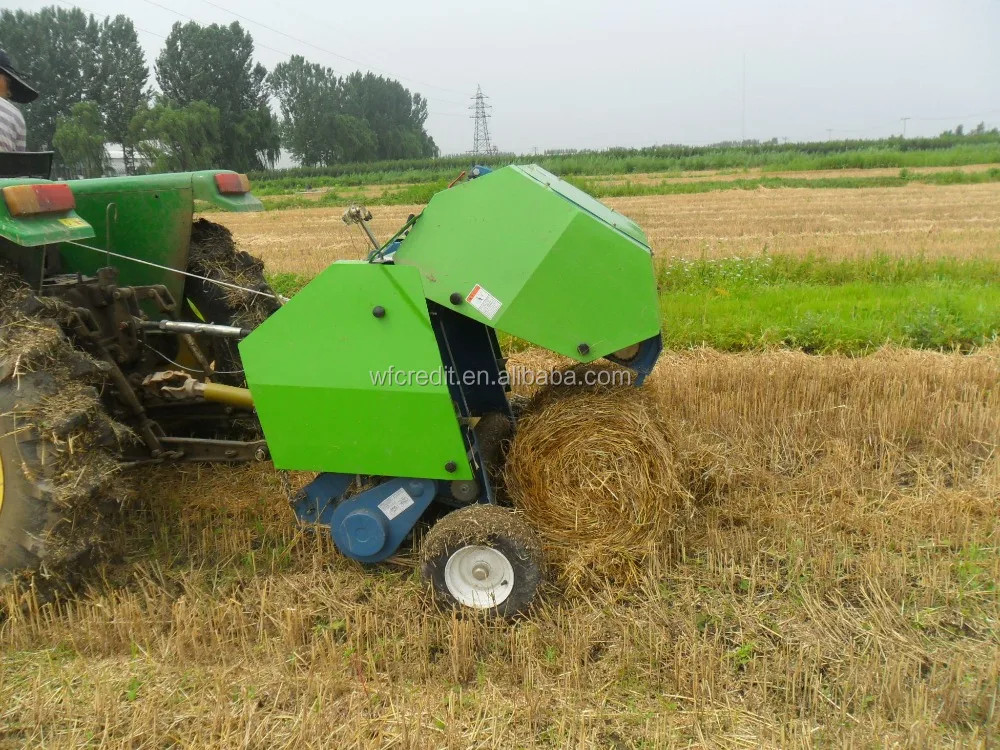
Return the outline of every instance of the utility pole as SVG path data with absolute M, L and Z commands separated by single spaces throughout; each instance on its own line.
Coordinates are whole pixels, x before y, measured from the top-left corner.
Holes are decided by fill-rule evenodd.
M 746 55 L 745 52 L 743 56 L 742 79 L 742 96 L 741 119 L 741 145 L 745 145 L 746 103 Z
M 491 144 L 488 123 L 491 116 L 492 106 L 487 103 L 488 97 L 483 94 L 480 86 L 477 86 L 477 94 L 472 98 L 473 103 L 469 108 L 473 113 L 470 117 L 475 120 L 474 143 L 471 153 L 473 157 L 494 155 L 498 150 Z
M 910 117 L 903 117 L 901 118 L 903 125 L 903 129 L 902 136 L 905 140 L 906 136 L 906 124 L 909 119 L 913 119 Z
M 831 128 L 827 128 L 826 130 L 828 134 L 828 141 L 831 140 L 832 140 L 832 135 L 833 129 Z

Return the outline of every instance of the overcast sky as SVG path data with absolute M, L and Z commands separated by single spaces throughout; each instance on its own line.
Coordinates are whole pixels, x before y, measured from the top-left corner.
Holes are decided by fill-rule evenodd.
M 202 23 L 240 21 L 254 36 L 259 61 L 269 68 L 294 53 L 344 73 L 360 68 L 391 75 L 430 99 L 428 129 L 445 154 L 471 149 L 473 128 L 467 108 L 478 83 L 494 107 L 490 133 L 499 149 L 526 153 L 535 148 L 594 148 L 672 143 L 701 144 L 742 138 L 808 140 L 843 137 L 874 137 L 900 133 L 907 116 L 907 135 L 932 135 L 959 123 L 1000 125 L 1000 0 L 790 0 L 673 2 L 669 0 L 567 1 L 371 0 L 361 3 L 284 0 L 87 0 L 77 7 L 97 15 L 125 13 L 135 21 L 151 67 L 173 22 L 194 19 Z M 12 1 L 4 5 L 36 10 L 52 1 Z M 14 61 L 28 71 L 31 61 Z

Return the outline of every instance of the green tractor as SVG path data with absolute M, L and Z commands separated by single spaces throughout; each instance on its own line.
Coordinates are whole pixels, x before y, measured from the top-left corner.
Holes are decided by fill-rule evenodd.
M 252 415 L 242 417 L 226 404 L 182 404 L 156 396 L 142 386 L 147 376 L 167 368 L 185 372 L 220 389 L 245 385 L 236 340 L 279 307 L 279 301 L 266 285 L 261 262 L 235 249 L 227 229 L 203 220 L 194 221 L 196 205 L 235 211 L 261 210 L 244 176 L 222 170 L 191 173 L 55 182 L 27 175 L 0 179 L 0 581 L 37 572 L 56 580 L 73 580 L 101 539 L 99 515 L 102 507 L 115 504 L 115 480 L 122 468 L 172 461 L 247 461 L 267 459 L 267 449 Z M 47 175 L 49 154 L 0 154 L 0 174 Z
M 8 331 L 0 356 L 2 502 L 0 509 L 0 573 L 79 568 L 97 538 L 95 507 L 115 475 L 114 467 L 86 461 L 95 452 L 126 468 L 170 461 L 272 461 L 277 469 L 319 473 L 291 502 L 300 521 L 326 531 L 346 557 L 373 564 L 392 556 L 420 522 L 435 521 L 423 543 L 421 571 L 441 603 L 506 616 L 523 612 L 534 599 L 544 571 L 539 537 L 506 504 L 495 482 L 505 443 L 517 427 L 509 373 L 496 334 L 501 331 L 584 364 L 604 359 L 629 369 L 639 385 L 660 354 L 659 307 L 650 247 L 638 225 L 537 166 L 473 168 L 467 179 L 441 192 L 386 243 L 377 242 L 365 223 L 370 214 L 353 207 L 344 220 L 361 224 L 373 245 L 367 261 L 333 263 L 291 300 L 278 299 L 263 283 L 260 264 L 223 242 L 224 252 L 202 247 L 229 237 L 221 227 L 192 222 L 196 200 L 230 210 L 259 210 L 244 176 L 217 172 L 57 183 L 19 180 L 0 183 L 0 261 L 12 270 L 0 298 Z

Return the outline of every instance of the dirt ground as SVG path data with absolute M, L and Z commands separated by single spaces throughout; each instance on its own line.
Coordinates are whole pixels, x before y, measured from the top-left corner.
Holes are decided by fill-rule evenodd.
M 1000 227 L 1000 183 L 976 185 L 936 186 L 913 184 L 900 188 L 846 189 L 779 189 L 737 190 L 690 195 L 656 196 L 609 199 L 604 202 L 638 222 L 645 229 L 657 257 L 720 257 L 756 255 L 764 251 L 800 255 L 812 253 L 834 257 L 856 257 L 874 254 L 979 257 L 997 252 Z M 345 226 L 341 220 L 342 208 L 319 208 L 236 214 L 211 214 L 207 217 L 230 228 L 243 248 L 263 258 L 271 271 L 315 274 L 337 259 L 360 259 L 368 248 L 359 228 Z M 375 236 L 387 240 L 404 222 L 409 214 L 419 212 L 421 206 L 381 206 L 373 208 Z

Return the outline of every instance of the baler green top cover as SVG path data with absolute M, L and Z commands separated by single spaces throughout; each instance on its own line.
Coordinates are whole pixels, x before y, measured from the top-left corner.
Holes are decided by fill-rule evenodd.
M 595 360 L 652 337 L 659 333 L 660 321 L 651 250 L 639 225 L 538 166 L 509 166 L 435 194 L 394 256 L 394 263 L 419 267 L 427 298 L 529 342 L 583 362 Z M 456 292 L 464 302 L 456 306 L 450 301 Z

